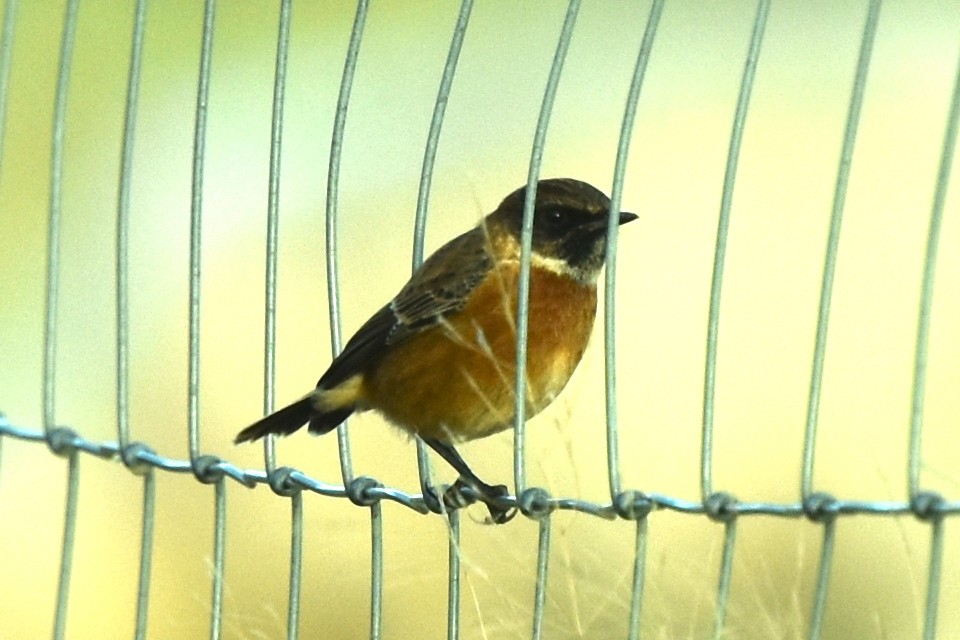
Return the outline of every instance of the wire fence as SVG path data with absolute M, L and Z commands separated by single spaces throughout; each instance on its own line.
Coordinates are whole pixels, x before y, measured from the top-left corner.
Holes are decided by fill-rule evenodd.
M 805 519 L 820 526 L 822 540 L 813 600 L 807 606 L 809 639 L 821 638 L 839 520 L 857 515 L 886 516 L 913 515 L 929 527 L 930 539 L 922 638 L 935 639 L 947 517 L 960 513 L 960 501 L 926 489 L 921 477 L 923 420 L 927 359 L 938 248 L 960 117 L 960 74 L 952 91 L 928 231 L 916 335 L 909 435 L 904 447 L 906 480 L 902 501 L 851 500 L 819 490 L 814 482 L 818 418 L 843 214 L 881 10 L 880 0 L 868 2 L 837 170 L 824 262 L 808 395 L 798 497 L 792 502 L 745 502 L 715 486 L 713 468 L 715 400 L 725 262 L 738 165 L 758 63 L 762 56 L 770 0 L 760 0 L 756 5 L 729 142 L 716 237 L 706 337 L 700 453 L 700 500 L 689 500 L 623 484 L 617 406 L 616 345 L 617 227 L 611 224 L 605 275 L 604 356 L 608 500 L 599 502 L 557 495 L 528 483 L 524 404 L 518 401 L 514 435 L 513 492 L 501 501 L 539 523 L 538 545 L 530 637 L 546 637 L 544 623 L 554 511 L 575 511 L 610 520 L 620 519 L 636 523 L 627 636 L 641 637 L 649 520 L 665 509 L 721 522 L 724 534 L 716 591 L 713 638 L 724 636 L 738 526 L 742 518 L 755 516 Z M 116 238 L 116 439 L 94 442 L 57 410 L 58 314 L 62 292 L 60 259 L 65 133 L 80 0 L 67 0 L 63 20 L 51 148 L 43 353 L 42 428 L 31 428 L 0 415 L 0 445 L 11 439 L 44 445 L 66 460 L 67 487 L 53 636 L 69 637 L 67 623 L 83 457 L 119 462 L 144 483 L 135 637 L 146 638 L 151 599 L 157 476 L 165 473 L 184 474 L 213 487 L 214 520 L 209 636 L 223 637 L 228 484 L 265 485 L 291 503 L 287 637 L 298 638 L 303 590 L 304 493 L 343 499 L 370 511 L 370 638 L 383 637 L 384 577 L 383 501 L 394 502 L 420 514 L 440 513 L 449 520 L 447 637 L 460 637 L 461 587 L 460 514 L 430 500 L 354 472 L 348 426 L 338 428 L 341 483 L 329 483 L 277 462 L 274 439 L 265 440 L 263 468 L 249 469 L 204 451 L 200 438 L 200 336 L 203 260 L 204 170 L 217 2 L 205 0 L 195 109 L 189 263 L 188 460 L 169 457 L 130 437 L 129 275 L 131 186 L 145 33 L 150 31 L 148 0 L 137 0 L 134 11 L 118 191 Z M 284 107 L 293 2 L 279 1 L 270 149 L 264 302 L 263 411 L 269 414 L 275 407 L 277 360 L 278 233 Z M 358 0 L 336 107 L 326 187 L 326 261 L 331 349 L 336 354 L 342 348 L 339 233 L 339 178 L 354 77 L 361 53 L 370 0 Z M 447 105 L 473 6 L 472 0 L 462 0 L 442 74 L 424 155 L 416 211 L 412 267 L 421 264 L 435 160 Z M 625 105 L 611 191 L 611 221 L 619 214 L 637 109 L 665 2 L 654 0 L 650 6 Z M 580 9 L 580 0 L 570 0 L 558 39 L 535 132 L 526 184 L 534 185 L 539 179 L 552 110 Z M 517 357 L 517 399 L 524 398 L 533 189 L 528 189 L 524 218 Z M 0 46 L 0 152 L 2 148 L 11 61 L 16 54 L 18 1 L 6 0 Z M 426 447 L 416 442 L 421 486 L 433 485 Z

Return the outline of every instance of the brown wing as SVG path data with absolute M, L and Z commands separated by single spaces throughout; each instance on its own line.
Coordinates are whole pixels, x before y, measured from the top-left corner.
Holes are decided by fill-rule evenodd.
M 364 370 L 380 356 L 386 347 L 399 343 L 437 324 L 442 318 L 463 308 L 467 296 L 481 282 L 492 266 L 492 261 L 486 249 L 486 238 L 482 228 L 476 228 L 448 242 L 427 259 L 393 300 L 381 309 L 362 325 L 317 383 L 317 387 L 332 388 Z

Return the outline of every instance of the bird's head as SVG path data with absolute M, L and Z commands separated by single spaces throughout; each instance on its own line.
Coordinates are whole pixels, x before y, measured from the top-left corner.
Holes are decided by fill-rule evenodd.
M 610 202 L 609 198 L 596 188 L 584 182 L 569 178 L 543 179 L 538 184 L 535 202 L 532 232 L 532 264 L 587 283 L 595 282 L 604 263 Z M 486 220 L 487 227 L 496 229 L 511 240 L 509 244 L 512 251 L 518 250 L 521 233 L 526 187 L 522 187 L 509 194 Z M 634 213 L 620 212 L 619 225 L 637 219 Z

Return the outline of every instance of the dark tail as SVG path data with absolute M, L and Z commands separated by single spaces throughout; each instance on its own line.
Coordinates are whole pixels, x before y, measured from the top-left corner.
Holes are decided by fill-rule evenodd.
M 311 394 L 261 419 L 241 431 L 234 440 L 235 444 L 257 440 L 269 434 L 288 435 L 296 431 L 309 421 L 309 432 L 318 435 L 326 433 L 334 429 L 348 417 L 354 411 L 354 407 L 341 408 L 325 412 L 320 412 L 315 408 L 312 394 Z

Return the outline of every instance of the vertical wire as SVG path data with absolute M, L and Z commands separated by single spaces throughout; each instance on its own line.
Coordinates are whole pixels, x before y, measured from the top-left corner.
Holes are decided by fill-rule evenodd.
M 135 640 L 145 640 L 147 633 L 148 612 L 150 599 L 150 583 L 152 568 L 152 557 L 155 516 L 155 473 L 151 467 L 143 477 L 143 508 L 137 600 L 135 627 Z
M 215 516 L 211 605 L 210 640 L 216 640 L 221 637 L 223 626 L 223 602 L 225 550 L 226 512 L 226 483 L 225 476 L 221 476 L 215 483 Z
M 923 405 L 925 394 L 926 371 L 935 269 L 943 214 L 960 120 L 960 64 L 958 64 L 936 186 L 927 240 L 916 345 L 909 442 L 908 479 L 908 489 L 911 499 L 920 493 L 920 469 Z M 944 542 L 942 517 L 936 516 L 932 523 L 932 536 L 923 632 L 924 640 L 933 640 L 936 636 L 936 628 Z
M 515 383 L 514 461 L 514 478 L 518 497 L 526 488 L 525 450 L 526 390 L 526 366 L 528 335 L 530 275 L 532 244 L 532 230 L 534 207 L 547 130 L 564 63 L 580 6 L 580 0 L 570 0 L 548 78 L 533 141 L 525 196 L 521 234 L 521 248 L 518 290 L 516 370 Z
M 804 442 L 801 487 L 802 498 L 806 499 L 811 494 L 814 468 L 814 454 L 819 406 L 821 392 L 830 309 L 842 219 L 852 159 L 875 35 L 877 30 L 881 0 L 871 0 L 864 28 L 851 98 L 835 188 L 823 273 L 811 377 L 808 400 Z
M 423 260 L 424 242 L 428 204 L 434 166 L 446 107 L 474 0 L 462 0 L 460 10 L 452 38 L 435 103 L 423 159 L 415 218 L 412 263 L 412 270 L 416 272 Z M 432 485 L 428 451 L 422 439 L 415 437 L 420 485 L 426 487 Z
M 938 516 L 932 522 L 930 562 L 928 572 L 927 595 L 925 609 L 923 635 L 923 640 L 935 640 L 939 597 L 939 590 L 941 578 L 944 541 L 944 526 L 942 517 Z
M 460 554 L 460 510 L 452 510 L 447 513 L 449 523 L 448 564 L 448 592 L 447 615 L 447 640 L 457 640 L 460 635 L 461 571 Z
M 216 0 L 205 0 L 195 121 L 190 221 L 189 293 L 188 358 L 188 436 L 190 460 L 195 464 L 200 455 L 199 438 L 200 298 L 201 274 L 201 246 L 203 185 L 207 116 Z
M 0 179 L 2 179 L 2 165 L 8 96 L 10 70 L 12 63 L 12 56 L 17 10 L 17 0 L 7 0 L 4 11 L 2 32 L 0 32 Z
M 824 529 L 823 540 L 814 597 L 814 602 L 811 617 L 809 636 L 809 640 L 819 640 L 822 632 L 822 627 L 832 566 L 835 542 L 835 520 L 831 518 L 824 523 Z
M 422 262 L 424 250 L 424 241 L 429 197 L 439 140 L 446 109 L 464 38 L 473 6 L 473 0 L 462 0 L 461 5 L 441 79 L 437 97 L 435 103 L 423 159 L 416 210 L 412 264 L 412 270 L 416 271 Z
M 42 410 L 44 430 L 48 435 L 55 426 L 55 396 L 57 329 L 59 290 L 60 230 L 62 214 L 63 161 L 64 133 L 70 73 L 72 61 L 79 0 L 68 0 L 66 5 L 55 99 L 52 140 L 50 196 L 48 226 L 48 244 L 44 341 Z
M 647 540 L 648 518 L 643 516 L 636 523 L 635 555 L 628 627 L 628 640 L 637 640 L 640 635 L 641 612 L 645 577 L 645 567 Z
M 737 171 L 741 146 L 752 89 L 769 9 L 769 0 L 759 0 L 748 53 L 745 64 L 731 135 L 724 178 L 715 246 L 715 250 L 708 317 L 704 382 L 701 455 L 701 494 L 704 501 L 713 493 L 712 454 L 718 335 L 720 319 L 721 297 L 727 241 Z
M 908 471 L 907 481 L 909 494 L 913 498 L 920 490 L 920 468 L 923 409 L 925 393 L 928 348 L 934 281 L 941 226 L 955 150 L 960 114 L 960 63 L 958 63 L 939 167 L 927 237 L 914 361 L 914 373 L 910 421 Z
M 358 0 L 357 7 L 342 76 L 335 116 L 328 171 L 326 213 L 326 263 L 330 329 L 332 354 L 336 356 L 341 350 L 340 293 L 339 288 L 339 254 L 337 250 L 337 212 L 340 165 L 342 157 L 344 131 L 354 74 L 357 63 L 362 35 L 370 0 Z M 337 430 L 342 479 L 345 486 L 353 480 L 353 474 L 348 429 L 346 420 Z
M 370 506 L 371 526 L 371 598 L 370 621 L 370 640 L 380 640 L 382 636 L 383 590 L 383 536 L 382 503 L 378 501 Z
M 287 636 L 288 640 L 297 640 L 299 633 L 300 607 L 300 599 L 302 579 L 303 522 L 302 491 L 296 491 L 291 497 L 291 544 L 288 601 Z
M 191 462 L 195 465 L 200 455 L 199 440 L 199 368 L 200 364 L 199 343 L 200 321 L 201 247 L 203 184 L 208 106 L 216 0 L 205 0 L 195 121 L 190 219 L 189 305 L 188 398 L 188 437 Z M 225 479 L 222 475 L 215 481 L 215 512 L 212 589 L 211 600 L 210 639 L 217 640 L 222 635 L 223 586 L 226 520 L 226 494 Z
M 43 419 L 44 429 L 49 436 L 55 425 L 56 334 L 59 291 L 59 262 L 63 172 L 63 144 L 69 81 L 75 37 L 78 7 L 78 0 L 68 0 L 65 13 L 55 101 L 52 146 L 50 202 L 48 236 L 47 283 L 44 344 L 43 379 Z M 57 595 L 54 631 L 54 639 L 59 640 L 65 637 L 71 569 L 75 536 L 79 482 L 79 461 L 77 449 L 69 455 L 64 527 Z
M 537 571 L 533 618 L 533 627 L 532 636 L 533 640 L 540 640 L 543 636 L 543 622 L 546 596 L 548 573 L 548 562 L 551 538 L 551 518 L 549 514 L 539 520 L 539 528 L 537 562 Z
M 117 386 L 117 439 L 121 449 L 126 448 L 130 440 L 129 413 L 129 310 L 128 257 L 130 197 L 134 148 L 134 141 L 141 72 L 146 5 L 146 0 L 137 0 L 134 18 L 123 136 L 118 192 L 118 208 L 116 232 L 116 314 L 117 340 L 116 364 Z
M 651 6 L 627 98 L 615 163 L 607 235 L 607 251 L 605 259 L 604 311 L 605 384 L 607 455 L 609 486 L 612 500 L 620 493 L 621 487 L 616 397 L 616 371 L 615 348 L 616 344 L 615 323 L 616 258 L 622 191 L 632 135 L 640 92 L 663 7 L 663 0 L 654 0 Z
M 67 491 L 64 520 L 64 529 L 57 595 L 54 631 L 53 636 L 55 640 L 63 640 L 65 636 L 73 553 L 75 539 L 78 495 L 79 489 L 79 455 L 76 449 L 70 453 L 68 460 L 68 468 Z
M 291 0 L 281 0 L 276 55 L 270 146 L 266 239 L 264 365 L 263 414 L 268 415 L 274 410 L 276 363 L 276 316 L 279 208 L 283 115 L 285 94 L 287 62 L 290 36 Z M 268 473 L 276 469 L 275 438 L 272 434 L 264 439 L 264 464 Z
M 718 582 L 717 601 L 713 639 L 718 640 L 722 637 L 729 600 L 730 589 L 732 580 L 732 572 L 736 535 L 736 518 L 725 522 L 725 535 L 720 574 Z

